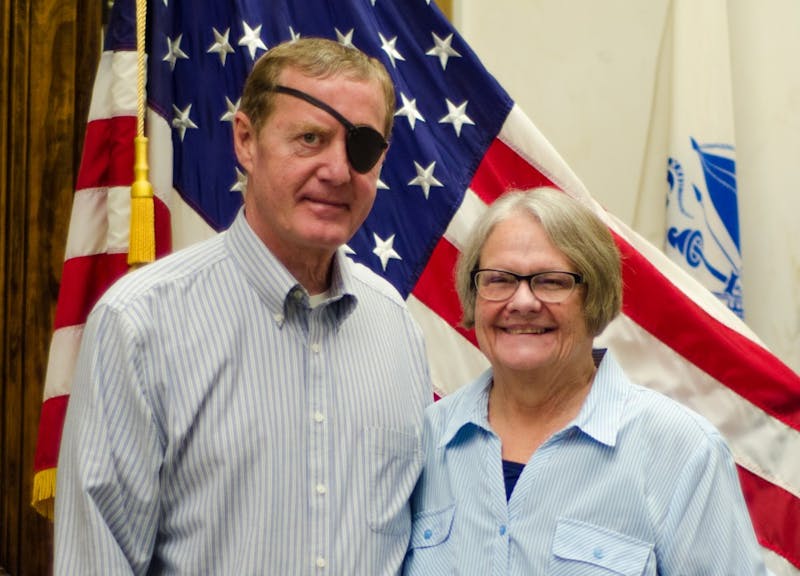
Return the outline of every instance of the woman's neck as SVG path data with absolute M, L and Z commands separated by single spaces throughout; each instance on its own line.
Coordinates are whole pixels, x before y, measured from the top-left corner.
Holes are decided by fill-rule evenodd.
M 553 434 L 561 429 L 577 416 L 590 389 L 596 369 L 590 358 L 588 363 L 575 370 L 567 371 L 543 370 L 539 372 L 523 374 L 495 370 L 493 383 L 489 395 L 488 416 L 493 430 L 500 436 L 503 446 L 503 459 L 526 463 L 535 450 Z

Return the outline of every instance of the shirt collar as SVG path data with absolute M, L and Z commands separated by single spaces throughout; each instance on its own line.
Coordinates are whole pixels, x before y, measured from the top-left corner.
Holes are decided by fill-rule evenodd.
M 464 389 L 458 391 L 455 397 L 439 400 L 439 402 L 454 402 L 444 432 L 439 443 L 440 448 L 450 443 L 459 431 L 466 426 L 471 425 L 486 431 L 491 431 L 488 420 L 488 398 L 493 374 L 490 367 L 474 381 L 466 385 Z
M 619 365 L 607 350 L 598 366 L 593 383 L 579 413 L 564 429 L 577 428 L 598 442 L 612 447 L 616 445 L 617 434 L 621 425 L 627 394 L 629 381 Z M 492 379 L 492 370 L 489 369 L 459 392 L 450 412 L 446 427 L 439 444 L 443 446 L 451 442 L 461 429 L 469 425 L 491 432 L 488 420 L 488 397 Z
M 630 382 L 619 364 L 610 352 L 606 351 L 597 368 L 593 383 L 578 415 L 567 427 L 574 426 L 597 441 L 611 447 L 616 445 L 617 437 L 621 424 L 628 394 L 630 390 Z
M 300 301 L 304 307 L 308 307 L 307 293 L 288 270 L 271 252 L 251 228 L 244 215 L 244 208 L 241 208 L 235 220 L 227 232 L 226 240 L 232 257 L 236 260 L 249 283 L 272 312 L 277 321 L 282 322 L 289 306 L 297 306 Z M 354 282 L 351 268 L 353 264 L 341 248 L 334 254 L 331 285 L 329 291 L 330 297 L 324 306 L 332 306 L 332 310 L 339 322 L 343 321 L 353 310 L 357 301 L 354 291 Z

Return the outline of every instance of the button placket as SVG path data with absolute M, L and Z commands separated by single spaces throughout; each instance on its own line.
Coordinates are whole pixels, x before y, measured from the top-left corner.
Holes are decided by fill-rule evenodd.
M 328 567 L 330 562 L 327 544 L 330 540 L 330 506 L 328 458 L 329 446 L 329 428 L 327 403 L 328 375 L 325 367 L 326 359 L 322 352 L 326 326 L 319 309 L 310 309 L 308 313 L 307 352 L 306 356 L 308 407 L 309 468 L 308 487 L 309 508 L 312 516 L 312 544 L 315 556 L 315 567 L 320 570 Z

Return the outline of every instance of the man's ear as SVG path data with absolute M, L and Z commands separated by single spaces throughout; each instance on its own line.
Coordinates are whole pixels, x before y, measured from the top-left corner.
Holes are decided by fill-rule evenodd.
M 253 165 L 253 159 L 256 151 L 257 137 L 254 127 L 247 115 L 240 111 L 237 111 L 234 116 L 233 123 L 233 140 L 235 152 L 238 162 L 249 174 Z

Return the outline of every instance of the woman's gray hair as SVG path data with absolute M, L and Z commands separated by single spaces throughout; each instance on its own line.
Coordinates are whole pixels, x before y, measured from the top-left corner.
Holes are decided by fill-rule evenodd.
M 474 326 L 477 293 L 471 274 L 480 267 L 480 258 L 484 245 L 496 225 L 516 215 L 527 214 L 539 221 L 552 243 L 567 257 L 584 280 L 586 292 L 583 307 L 588 329 L 591 334 L 598 335 L 620 313 L 622 300 L 621 258 L 612 235 L 603 221 L 587 207 L 559 190 L 543 187 L 525 191 L 508 192 L 492 204 L 478 221 L 460 255 L 456 267 L 456 287 L 463 310 L 462 325 L 468 329 Z

